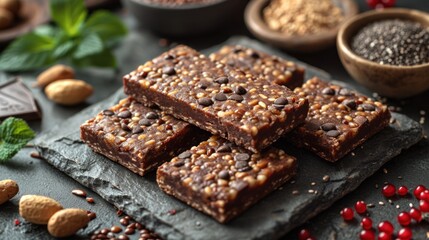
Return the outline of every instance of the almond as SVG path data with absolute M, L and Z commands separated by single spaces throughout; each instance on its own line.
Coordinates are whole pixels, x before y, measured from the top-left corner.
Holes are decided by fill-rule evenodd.
M 92 86 L 81 80 L 66 79 L 64 80 L 59 80 L 54 82 L 50 84 L 45 88 L 45 92 L 48 98 L 54 102 L 60 104 L 69 106 L 76 105 L 85 101 L 93 92 Z
M 88 224 L 90 220 L 87 214 L 87 211 L 80 209 L 65 209 L 57 212 L 49 219 L 48 226 L 48 230 L 51 235 L 55 237 L 66 237 L 74 235 L 78 230 L 84 227 Z
M 0 205 L 6 202 L 16 195 L 18 193 L 19 189 L 18 184 L 13 180 L 8 179 L 0 181 Z
M 75 78 L 75 74 L 74 70 L 70 67 L 64 65 L 58 64 L 47 69 L 38 75 L 37 80 L 35 86 L 43 88 L 52 83 L 59 80 L 66 79 L 73 79 Z
M 19 204 L 19 212 L 22 217 L 29 222 L 36 224 L 47 224 L 52 215 L 64 208 L 56 201 L 48 197 L 36 195 L 25 195 L 21 197 Z

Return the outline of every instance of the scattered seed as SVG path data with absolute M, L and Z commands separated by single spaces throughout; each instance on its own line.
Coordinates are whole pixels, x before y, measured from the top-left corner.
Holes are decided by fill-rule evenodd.
M 88 197 L 87 196 L 86 201 L 91 204 L 95 203 L 94 199 L 92 197 Z
M 316 184 L 316 182 L 311 182 L 311 186 L 315 186 Z
M 44 160 L 44 158 L 37 152 L 31 152 L 30 157 L 37 159 Z
M 79 197 L 85 198 L 87 195 L 85 191 L 78 189 L 74 189 L 76 190 L 72 190 L 72 194 L 73 194 Z
M 368 206 L 366 207 L 370 208 L 374 208 L 376 206 L 374 204 L 370 203 L 366 205 Z
M 174 215 L 178 212 L 177 211 L 176 209 L 172 209 L 168 211 L 168 214 L 170 215 Z
M 309 189 L 308 192 L 309 193 L 313 194 L 315 191 L 313 189 Z
M 325 177 L 324 175 L 322 179 L 323 181 L 324 182 L 329 182 L 330 180 L 330 176 L 329 175 L 325 175 Z
M 293 190 L 292 193 L 294 195 L 298 195 L 299 193 L 299 191 L 297 190 Z
M 386 175 L 388 172 L 389 171 L 385 168 L 383 168 L 383 171 Z
M 384 206 L 386 204 L 384 202 L 380 201 L 379 200 L 379 205 Z

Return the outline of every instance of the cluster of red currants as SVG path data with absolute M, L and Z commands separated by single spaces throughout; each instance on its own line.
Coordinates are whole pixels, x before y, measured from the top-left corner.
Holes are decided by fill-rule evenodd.
M 389 8 L 394 6 L 396 2 L 396 0 L 367 0 L 367 2 L 368 6 L 374 9 Z
M 412 207 L 408 212 L 404 211 L 398 214 L 397 219 L 398 223 L 403 227 L 396 234 L 397 239 L 404 240 L 408 240 L 412 239 L 412 231 L 409 227 L 413 219 L 417 223 L 421 222 L 423 218 L 422 215 L 429 213 L 429 191 L 424 185 L 419 185 L 414 189 L 413 194 L 419 201 L 419 208 Z M 375 232 L 373 229 L 373 224 L 372 219 L 368 217 L 363 217 L 360 224 L 362 228 L 360 235 L 360 240 L 376 240 Z M 394 227 L 392 223 L 388 221 L 382 221 L 376 226 L 379 232 L 377 240 L 390 240 L 394 234 Z M 404 186 L 399 187 L 398 189 L 392 184 L 387 184 L 382 188 L 382 193 L 386 198 L 390 198 L 396 195 L 403 197 L 408 196 L 408 188 Z M 341 212 L 341 216 L 346 221 L 354 220 L 354 212 L 352 208 L 344 208 Z M 359 214 L 363 214 L 367 212 L 367 207 L 364 201 L 358 201 L 355 205 L 355 211 Z

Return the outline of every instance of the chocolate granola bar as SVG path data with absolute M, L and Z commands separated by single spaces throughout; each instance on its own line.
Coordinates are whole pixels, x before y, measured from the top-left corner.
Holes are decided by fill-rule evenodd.
M 285 86 L 291 89 L 301 86 L 303 84 L 304 76 L 304 69 L 298 66 L 293 62 L 252 49 L 241 46 L 224 46 L 218 51 L 210 55 L 210 59 L 213 61 L 217 61 L 227 66 L 240 69 L 256 76 L 269 80 L 270 82 Z
M 140 66 L 134 71 L 123 77 L 125 93 L 141 101 L 149 100 L 157 105 L 165 112 L 195 125 L 214 134 L 218 134 L 227 139 L 254 152 L 261 150 L 270 145 L 284 134 L 304 122 L 308 109 L 308 102 L 305 98 L 301 98 L 285 87 L 273 84 L 265 79 L 255 79 L 253 75 L 244 73 L 239 70 L 227 68 L 222 64 L 213 62 L 198 52 L 186 46 L 179 46 Z
M 309 79 L 301 88 L 297 88 L 293 91 L 300 96 L 308 98 L 310 105 L 310 109 L 305 123 L 287 135 L 287 139 L 292 143 L 300 147 L 307 148 L 326 160 L 334 162 L 341 158 L 372 136 L 384 128 L 389 124 L 390 117 L 390 113 L 385 105 L 372 99 L 343 87 L 325 82 L 317 78 Z
M 254 153 L 237 146 L 218 136 L 212 136 L 211 138 L 184 152 L 159 167 L 157 173 L 157 181 L 160 188 L 168 194 L 172 195 L 191 206 L 209 215 L 221 223 L 227 222 L 241 213 L 262 198 L 286 182 L 295 174 L 297 164 L 295 158 L 288 155 L 282 150 L 271 147 L 260 153 Z
M 188 123 L 179 120 L 157 109 L 146 107 L 131 98 L 127 98 L 120 101 L 119 104 L 103 111 L 93 118 L 85 122 L 81 127 L 81 139 L 91 147 L 95 151 L 124 166 L 134 172 L 142 176 L 148 171 L 171 159 L 174 156 L 208 138 L 208 133 L 205 132 Z

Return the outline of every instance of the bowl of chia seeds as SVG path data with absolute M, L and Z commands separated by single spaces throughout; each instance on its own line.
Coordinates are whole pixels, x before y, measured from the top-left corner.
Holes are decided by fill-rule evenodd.
M 247 0 L 122 0 L 123 3 L 127 9 L 134 17 L 140 27 L 151 30 L 158 34 L 166 36 L 194 36 L 213 32 L 228 23 L 234 16 L 234 14 L 241 14 Z
M 358 15 L 345 23 L 341 28 L 337 37 L 337 47 L 340 58 L 344 66 L 351 76 L 358 82 L 371 90 L 388 97 L 395 98 L 404 98 L 416 95 L 424 92 L 429 89 L 429 14 L 420 11 L 408 9 L 398 9 L 375 10 Z

